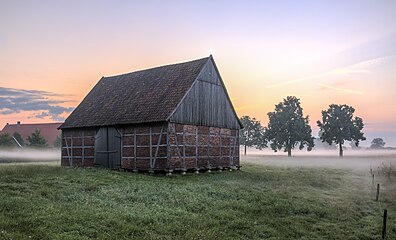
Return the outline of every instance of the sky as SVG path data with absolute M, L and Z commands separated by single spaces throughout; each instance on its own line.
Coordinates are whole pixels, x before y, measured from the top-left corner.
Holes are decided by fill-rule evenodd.
M 268 123 L 267 113 L 274 110 L 274 106 L 290 94 L 300 98 L 305 115 L 309 115 L 314 134 L 318 131 L 316 124 L 324 110 L 332 103 L 352 105 L 356 110 L 355 115 L 363 118 L 367 140 L 362 146 L 368 146 L 374 137 L 382 137 L 389 146 L 396 146 L 396 0 L 300 1 L 175 1 L 129 1 L 73 0 L 53 1 L 1 0 L 0 5 L 0 129 L 7 123 L 29 123 L 63 121 L 93 87 L 102 76 L 116 75 L 157 66 L 197 59 L 213 55 L 238 115 L 247 115 L 259 119 L 264 126 Z

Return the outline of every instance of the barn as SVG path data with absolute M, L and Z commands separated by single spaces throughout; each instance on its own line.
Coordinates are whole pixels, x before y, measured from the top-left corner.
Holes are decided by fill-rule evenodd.
M 99 81 L 60 127 L 62 131 L 62 142 L 61 165 L 65 166 L 98 167 L 152 172 L 157 171 L 163 171 L 167 172 L 178 171 L 184 172 L 189 170 L 198 171 L 240 167 L 239 150 L 239 129 L 242 127 L 212 56 L 192 61 L 153 68 L 110 77 L 102 77 Z

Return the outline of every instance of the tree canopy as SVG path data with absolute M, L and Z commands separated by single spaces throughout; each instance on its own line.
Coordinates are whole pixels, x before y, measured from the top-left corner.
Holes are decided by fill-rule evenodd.
M 370 148 L 375 149 L 379 149 L 384 148 L 385 144 L 386 144 L 382 138 L 374 138 L 371 143 L 371 144 Z
M 29 146 L 31 147 L 35 147 L 39 148 L 46 147 L 47 145 L 47 141 L 42 135 L 40 130 L 35 130 L 29 137 L 28 135 Z
M 254 147 L 258 149 L 261 149 L 266 147 L 266 142 L 264 136 L 264 129 L 261 124 L 260 121 L 256 120 L 256 118 L 251 118 L 248 116 L 241 116 L 240 120 L 244 128 L 240 130 L 240 138 L 239 140 L 241 145 L 244 145 L 244 153 L 246 156 L 246 148 L 249 147 Z
M 55 148 L 60 148 L 61 146 L 62 141 L 61 140 L 61 136 L 58 135 L 56 139 L 53 144 Z
M 269 122 L 265 132 L 266 141 L 270 142 L 270 146 L 275 152 L 282 149 L 286 152 L 288 152 L 288 156 L 291 156 L 291 150 L 298 146 L 301 151 L 306 145 L 308 151 L 312 150 L 314 143 L 311 128 L 309 124 L 309 116 L 304 117 L 302 108 L 299 99 L 294 96 L 288 96 L 287 98 L 275 106 L 275 111 L 267 114 L 269 118 Z
M 11 135 L 7 133 L 3 132 L 5 133 L 0 133 L 0 147 L 3 148 L 8 148 L 13 146 L 14 144 L 14 142 Z
M 316 121 L 322 133 L 320 137 L 321 141 L 330 144 L 334 143 L 339 145 L 339 156 L 343 156 L 343 145 L 345 141 L 354 141 L 356 146 L 358 146 L 360 141 L 366 140 L 361 131 L 364 126 L 362 118 L 353 116 L 355 109 L 352 107 L 344 104 L 344 105 L 331 104 L 327 110 L 322 111 L 322 121 Z

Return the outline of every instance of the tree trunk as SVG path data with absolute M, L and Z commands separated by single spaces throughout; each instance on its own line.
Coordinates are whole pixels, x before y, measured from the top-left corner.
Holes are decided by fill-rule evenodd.
M 343 157 L 343 150 L 342 145 L 343 144 L 339 143 L 339 156 L 342 157 Z
M 244 155 L 246 156 L 247 147 L 245 143 L 244 148 Z
M 288 157 L 291 157 L 291 143 L 290 136 L 288 140 L 287 146 L 288 150 L 287 148 L 288 153 Z

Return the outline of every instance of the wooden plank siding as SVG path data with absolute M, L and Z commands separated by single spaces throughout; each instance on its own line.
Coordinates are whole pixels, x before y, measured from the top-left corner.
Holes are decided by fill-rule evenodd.
M 240 129 L 240 125 L 221 79 L 212 61 L 208 61 L 204 67 L 189 91 L 170 118 L 170 122 L 203 126 L 209 126 L 233 129 Z

